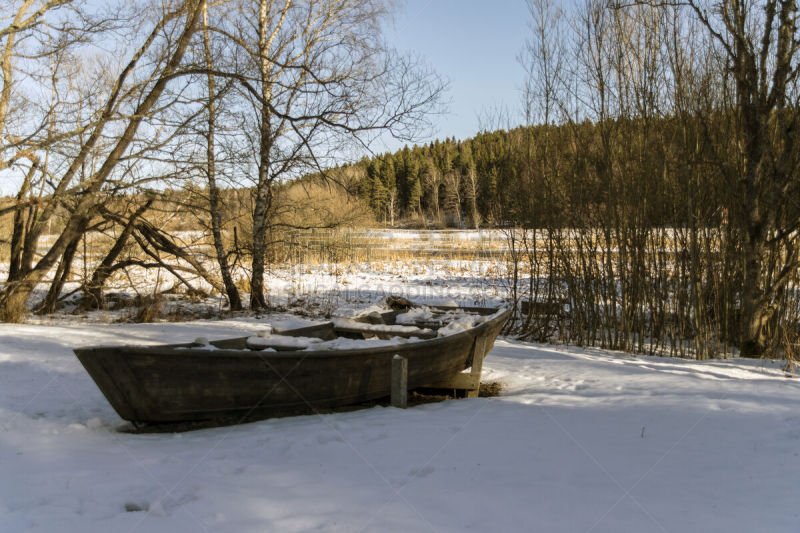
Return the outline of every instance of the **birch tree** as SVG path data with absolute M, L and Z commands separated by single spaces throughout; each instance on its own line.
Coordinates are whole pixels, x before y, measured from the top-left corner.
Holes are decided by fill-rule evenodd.
M 209 22 L 209 11 L 208 0 L 203 0 L 203 52 L 206 71 L 207 99 L 206 159 L 205 171 L 208 190 L 208 210 L 212 237 L 217 263 L 228 300 L 229 308 L 233 311 L 241 310 L 242 306 L 240 294 L 233 279 L 227 253 L 223 239 L 222 202 L 222 197 L 216 171 L 216 161 L 215 138 L 217 122 L 217 88 Z
M 400 138 L 413 138 L 425 115 L 437 105 L 444 85 L 415 61 L 398 55 L 384 45 L 381 36 L 381 24 L 390 13 L 390 3 L 379 0 L 260 0 L 256 2 L 241 2 L 226 23 L 221 24 L 217 31 L 237 44 L 240 57 L 237 70 L 218 74 L 236 78 L 240 84 L 243 98 L 251 108 L 250 123 L 257 134 L 254 139 L 251 284 L 250 306 L 256 310 L 266 308 L 264 274 L 275 188 L 279 183 L 308 171 L 323 172 L 350 145 L 366 146 L 380 132 L 387 131 Z

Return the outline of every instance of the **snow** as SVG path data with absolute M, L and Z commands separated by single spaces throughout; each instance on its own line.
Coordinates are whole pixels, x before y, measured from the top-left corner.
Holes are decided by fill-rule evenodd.
M 467 315 L 452 320 L 445 326 L 438 330 L 438 336 L 446 336 L 456 334 L 470 329 L 486 321 L 485 317 L 473 315 Z
M 266 337 L 256 335 L 246 338 L 246 345 L 253 349 L 290 349 L 315 351 L 320 350 L 344 350 L 370 348 L 405 344 L 409 342 L 420 342 L 420 338 L 413 336 L 408 338 L 395 336 L 388 339 L 379 339 L 375 338 L 365 339 L 336 338 L 325 342 L 319 338 L 311 337 L 298 337 L 278 335 L 273 335 Z M 401 331 L 406 333 L 415 332 L 427 332 L 431 331 L 414 328 L 410 331 L 406 329 L 400 330 L 396 329 L 392 330 L 387 329 L 373 328 L 374 331 L 396 332 Z
M 379 339 L 375 338 L 367 339 L 360 339 L 338 338 L 323 342 L 306 348 L 306 350 L 350 350 L 372 348 L 405 344 L 411 342 L 418 342 L 422 339 L 413 336 L 408 338 L 402 337 L 392 337 L 388 339 Z
M 276 265 L 265 280 L 269 304 L 317 316 L 334 314 L 355 317 L 365 313 L 365 307 L 381 301 L 388 295 L 403 296 L 417 303 L 431 305 L 476 305 L 492 307 L 502 304 L 508 292 L 507 274 L 503 262 L 469 259 L 459 260 L 430 258 L 343 264 L 327 263 Z M 114 277 L 108 284 L 107 290 L 132 298 L 137 294 L 148 294 L 174 286 L 175 280 L 157 269 L 145 271 L 133 266 L 127 275 Z M 76 321 L 102 323 L 131 321 L 138 311 L 134 306 L 98 311 L 81 311 L 73 302 L 66 305 L 63 311 L 47 317 L 30 316 L 28 320 L 49 324 L 70 324 Z M 181 294 L 163 295 L 162 307 L 165 314 L 184 317 L 215 316 L 224 310 L 226 299 L 217 294 L 191 303 Z M 293 329 L 321 322 L 319 320 L 294 318 L 286 315 L 280 318 L 271 317 L 273 327 L 277 330 Z M 45 296 L 47 285 L 41 284 L 30 303 L 35 303 Z M 212 292 L 212 288 L 199 278 L 190 280 L 198 288 Z M 65 292 L 78 289 L 78 281 L 66 283 Z M 3 271 L 8 269 L 8 263 L 0 263 L 0 280 L 4 279 Z M 386 310 L 381 304 L 366 310 Z M 215 266 L 209 262 L 206 267 L 213 272 Z M 246 277 L 247 273 L 241 270 L 236 276 Z M 245 302 L 248 295 L 243 293 L 242 297 Z
M 502 396 L 427 404 L 403 410 L 379 407 L 343 413 L 285 418 L 177 434 L 131 434 L 115 431 L 122 423 L 71 352 L 72 347 L 100 344 L 187 342 L 198 337 L 227 338 L 251 334 L 264 319 L 145 324 L 0 325 L 0 531 L 120 532 L 271 531 L 392 532 L 415 531 L 656 531 L 795 532 L 799 525 L 798 484 L 800 477 L 800 380 L 785 378 L 781 362 L 736 359 L 706 362 L 647 357 L 499 340 L 484 364 L 484 381 L 503 382 Z
M 362 310 L 351 310 L 351 314 L 354 318 L 365 317 L 375 313 L 379 314 L 387 310 L 384 305 L 374 304 Z
M 299 337 L 279 335 L 271 335 L 267 337 L 256 335 L 246 338 L 246 346 L 256 349 L 261 348 L 305 349 L 320 343 L 321 339 L 314 337 Z
M 503 307 L 490 315 L 484 315 L 464 314 L 464 312 L 459 310 L 448 311 L 447 315 L 454 317 L 443 327 L 438 330 L 438 336 L 446 336 L 456 334 L 468 330 L 493 319 L 506 311 Z
M 257 332 L 256 336 L 265 338 L 269 338 L 272 334 L 273 333 L 273 329 L 271 325 L 270 324 L 266 324 L 261 330 Z
M 278 319 L 272 319 L 269 324 L 262 326 L 263 330 L 268 330 L 272 333 L 278 333 L 284 331 L 297 329 L 319 325 L 329 322 L 326 320 L 317 320 L 300 317 L 283 315 Z
M 431 309 L 425 305 L 420 307 L 412 308 L 407 311 L 408 312 L 398 314 L 395 321 L 399 324 L 414 324 L 419 321 L 430 321 L 435 318 Z
M 415 326 L 401 325 L 371 324 L 360 322 L 354 320 L 341 318 L 334 318 L 332 321 L 335 328 L 356 328 L 360 330 L 367 331 L 382 332 L 389 333 L 393 332 L 398 333 L 430 333 L 432 330 L 425 328 L 420 328 Z
M 399 324 L 413 324 L 417 323 L 444 324 L 438 331 L 438 336 L 443 336 L 455 334 L 475 327 L 505 312 L 505 308 L 502 307 L 492 314 L 488 316 L 483 316 L 468 312 L 462 309 L 451 309 L 444 312 L 435 313 L 433 310 L 426 306 L 421 306 L 397 315 L 396 320 Z M 456 307 L 455 303 L 452 307 Z

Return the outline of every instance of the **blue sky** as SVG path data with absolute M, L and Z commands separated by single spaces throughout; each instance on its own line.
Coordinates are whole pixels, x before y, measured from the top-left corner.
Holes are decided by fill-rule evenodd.
M 448 114 L 433 118 L 436 128 L 434 138 L 455 137 L 459 139 L 474 136 L 481 128 L 480 116 L 483 112 L 497 106 L 504 106 L 517 113 L 520 107 L 520 89 L 525 75 L 516 58 L 526 38 L 528 14 L 524 0 L 407 0 L 400 7 L 393 26 L 387 28 L 386 37 L 399 50 L 420 53 L 437 72 L 450 82 Z M 389 141 L 386 148 L 395 149 L 398 145 Z M 385 147 L 374 147 L 382 152 Z
M 481 124 L 481 115 L 497 107 L 504 107 L 519 116 L 520 90 L 525 75 L 517 60 L 527 34 L 528 14 L 525 0 L 406 0 L 400 3 L 394 22 L 386 27 L 385 35 L 390 44 L 401 51 L 419 54 L 450 84 L 446 97 L 449 101 L 449 113 L 432 117 L 434 129 L 431 136 L 418 142 L 452 137 L 463 139 L 473 136 L 483 127 L 506 127 L 510 124 Z M 372 144 L 375 153 L 399 150 L 405 144 L 385 137 Z M 7 175 L 0 178 L 0 194 L 14 192 L 16 183 L 10 184 Z M 96 5 L 103 5 L 104 0 L 89 0 Z

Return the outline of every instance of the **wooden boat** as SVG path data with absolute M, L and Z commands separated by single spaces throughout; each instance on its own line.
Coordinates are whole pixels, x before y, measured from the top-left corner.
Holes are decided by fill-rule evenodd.
M 312 412 L 379 399 L 390 395 L 392 359 L 396 353 L 406 358 L 408 389 L 440 385 L 459 387 L 466 383 L 477 391 L 483 357 L 489 352 L 510 311 L 504 309 L 431 307 L 438 314 L 460 311 L 480 317 L 477 326 L 449 335 L 416 340 L 404 344 L 339 350 L 275 348 L 271 351 L 252 349 L 252 337 L 212 341 L 207 345 L 192 343 L 150 346 L 106 346 L 75 349 L 75 354 L 113 407 L 122 418 L 133 422 L 164 423 L 232 418 L 251 419 L 303 412 Z M 283 337 L 330 339 L 341 338 L 371 338 L 389 335 L 411 337 L 414 332 L 400 332 L 393 325 L 397 311 L 388 311 L 379 315 L 384 325 L 337 321 L 276 333 Z M 472 373 L 461 372 L 474 366 Z

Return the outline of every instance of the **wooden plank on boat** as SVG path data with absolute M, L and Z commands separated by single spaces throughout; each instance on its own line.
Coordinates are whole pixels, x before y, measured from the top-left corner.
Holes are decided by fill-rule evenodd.
M 408 360 L 397 353 L 392 359 L 391 386 L 391 406 L 399 408 L 407 408 L 408 377 Z
M 449 380 L 432 384 L 426 387 L 433 388 L 467 390 L 477 389 L 479 386 L 480 380 L 471 375 L 471 373 L 459 373 Z
M 389 339 L 393 337 L 401 337 L 405 338 L 416 337 L 422 339 L 428 339 L 437 338 L 437 331 L 425 331 L 421 329 L 414 331 L 400 331 L 392 329 L 391 326 L 382 327 L 371 325 L 367 327 L 360 327 L 355 323 L 348 325 L 338 324 L 334 331 L 338 334 L 353 338 L 369 338 L 376 337 L 380 339 Z
M 483 362 L 491 346 L 487 346 L 488 340 L 484 334 L 480 336 L 476 337 L 472 355 L 472 365 L 470 374 L 473 379 L 475 384 L 473 388 L 469 389 L 467 392 L 467 398 L 476 398 L 479 394 L 479 388 Z
M 474 341 L 468 361 L 471 361 L 471 368 L 469 373 L 462 372 L 447 380 L 431 384 L 426 387 L 432 388 L 453 389 L 465 391 L 466 397 L 471 398 L 478 397 L 479 392 L 483 361 L 495 339 L 489 339 L 483 335 L 477 337 Z
M 276 328 L 272 330 L 274 334 L 279 335 L 301 337 L 318 337 L 324 340 L 330 340 L 335 338 L 334 325 L 332 321 L 322 323 L 293 329 L 282 329 Z

